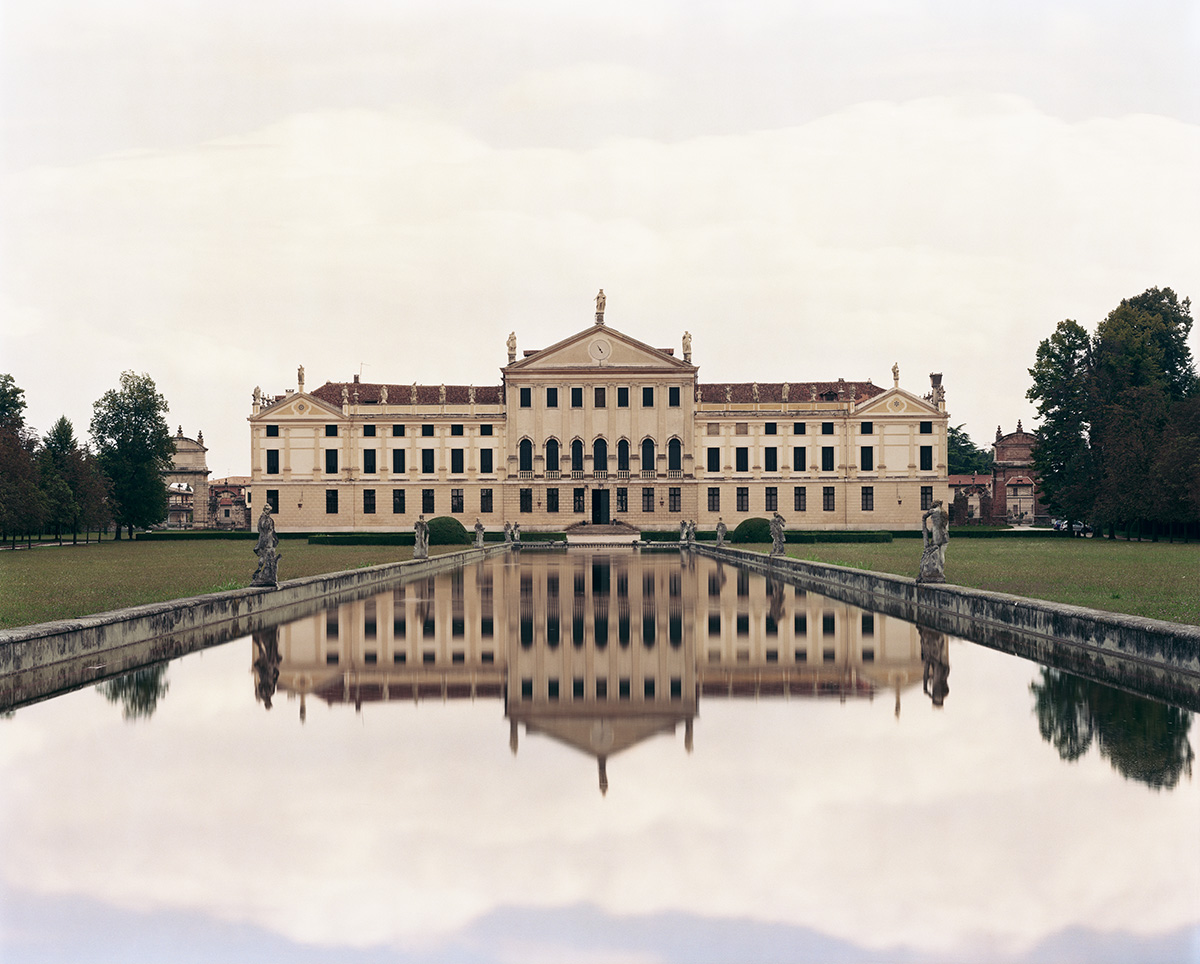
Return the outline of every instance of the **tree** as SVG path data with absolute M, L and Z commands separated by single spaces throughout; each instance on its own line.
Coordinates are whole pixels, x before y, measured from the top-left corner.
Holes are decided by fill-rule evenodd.
M 948 427 L 948 473 L 952 475 L 959 474 L 970 474 L 991 475 L 994 453 L 977 448 L 961 425 Z
M 167 488 L 162 475 L 171 468 L 174 445 L 165 418 L 168 406 L 150 376 L 127 371 L 121 374 L 121 389 L 108 391 L 94 405 L 91 432 L 97 446 L 99 462 L 110 481 L 114 516 L 118 526 L 126 526 L 131 538 L 133 527 L 143 527 L 158 523 L 167 517 Z
M 24 427 L 24 418 L 23 414 L 26 404 L 24 397 L 24 391 L 17 386 L 11 374 L 0 374 L 0 425 L 4 425 L 19 429 Z
M 1038 346 L 1035 366 L 1029 370 L 1034 382 L 1026 396 L 1037 403 L 1037 411 L 1042 421 L 1033 455 L 1040 495 L 1051 513 L 1072 520 L 1092 519 L 1097 476 L 1091 445 L 1092 413 L 1092 361 L 1091 340 L 1086 330 L 1072 319 L 1059 322 L 1053 335 Z

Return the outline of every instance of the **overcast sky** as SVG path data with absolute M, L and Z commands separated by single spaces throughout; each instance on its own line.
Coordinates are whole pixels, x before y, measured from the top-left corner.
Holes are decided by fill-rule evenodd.
M 1200 6 L 1194 2 L 1101 3 L 839 2 L 440 3 L 0 0 L 1 177 L 0 365 L 26 392 L 29 422 L 42 433 L 64 413 L 85 436 L 92 405 L 128 369 L 151 374 L 169 401 L 171 430 L 203 431 L 214 476 L 248 473 L 250 393 L 294 387 L 296 365 L 305 364 L 309 387 L 362 374 L 364 381 L 497 384 L 510 329 L 521 349 L 543 346 L 590 324 L 596 288 L 606 288 L 609 324 L 657 346 L 676 346 L 690 329 L 701 381 L 867 379 L 884 385 L 899 362 L 903 387 L 924 393 L 930 371 L 944 372 L 950 416 L 983 445 L 1034 414 L 1024 397 L 1036 346 L 1066 316 L 1091 328 L 1122 299 L 1155 285 L 1200 297 Z

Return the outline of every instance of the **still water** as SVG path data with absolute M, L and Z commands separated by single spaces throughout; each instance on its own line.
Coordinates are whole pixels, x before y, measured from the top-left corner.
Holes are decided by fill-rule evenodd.
M 149 670 L 18 710 L 0 723 L 1 958 L 7 961 L 101 960 L 576 961 L 1200 961 L 1200 792 L 1192 776 L 1191 714 L 701 558 L 571 551 L 498 558 L 397 588 Z

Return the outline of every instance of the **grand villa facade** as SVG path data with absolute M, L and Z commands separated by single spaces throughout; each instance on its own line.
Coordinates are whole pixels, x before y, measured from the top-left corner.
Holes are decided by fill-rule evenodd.
M 577 523 L 624 523 L 642 530 L 676 529 L 682 519 L 706 529 L 780 512 L 790 529 L 915 529 L 934 498 L 948 500 L 946 403 L 938 374 L 924 398 L 901 388 L 896 366 L 891 389 L 860 381 L 701 383 L 686 332 L 679 358 L 673 348 L 655 348 L 605 324 L 601 309 L 594 324 L 544 349 L 518 351 L 512 334 L 499 386 L 332 382 L 306 392 L 302 367 L 296 389 L 270 397 L 255 389 L 251 416 L 251 510 L 270 502 L 280 531 L 410 531 L 418 516 L 457 516 L 469 530 L 477 520 L 493 531 L 512 521 L 527 531 L 561 531 Z

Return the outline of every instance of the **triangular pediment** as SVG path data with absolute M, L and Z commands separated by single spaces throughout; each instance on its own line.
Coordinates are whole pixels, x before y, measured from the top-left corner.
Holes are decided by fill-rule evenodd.
M 608 326 L 595 325 L 525 357 L 506 367 L 504 372 L 513 374 L 558 371 L 565 369 L 629 369 L 681 371 L 690 372 L 695 370 L 694 366 Z
M 872 415 L 877 417 L 927 415 L 931 417 L 941 417 L 945 414 L 939 411 L 936 405 L 928 401 L 899 388 L 891 388 L 856 407 L 856 416 Z
M 250 421 L 268 421 L 283 417 L 301 420 L 308 419 L 316 421 L 326 421 L 331 416 L 342 417 L 341 409 L 333 406 L 307 393 L 293 393 L 269 405 L 264 404 L 259 413 L 250 417 Z

